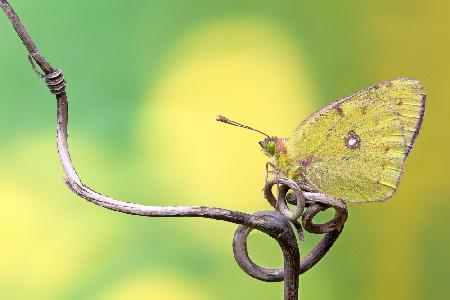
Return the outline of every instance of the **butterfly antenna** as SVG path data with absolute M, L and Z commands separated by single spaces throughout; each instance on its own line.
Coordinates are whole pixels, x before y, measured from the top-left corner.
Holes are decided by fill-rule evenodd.
M 231 120 L 223 116 L 219 115 L 216 118 L 217 121 L 221 122 L 235 126 L 248 129 L 254 131 L 255 131 L 269 138 L 271 137 L 267 134 L 261 131 L 246 125 L 241 124 L 237 122 Z

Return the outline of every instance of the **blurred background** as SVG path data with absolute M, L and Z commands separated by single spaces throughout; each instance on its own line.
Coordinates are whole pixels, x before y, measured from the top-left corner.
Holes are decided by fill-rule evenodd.
M 266 158 L 260 153 L 257 134 L 216 123 L 215 116 L 220 113 L 278 136 L 287 136 L 309 114 L 332 100 L 343 97 L 383 80 L 405 76 L 423 81 L 428 96 L 427 109 L 423 127 L 410 157 L 397 194 L 388 202 L 349 206 L 350 216 L 342 235 L 330 252 L 317 266 L 300 278 L 300 299 L 450 299 L 450 251 L 450 194 L 448 184 L 450 160 L 450 104 L 448 93 L 450 74 L 449 2 L 445 0 L 423 1 L 329 1 L 231 0 L 65 1 L 10 1 L 43 53 L 52 64 L 63 69 L 67 78 L 70 108 L 69 139 L 73 160 L 83 181 L 100 192 L 121 199 L 149 205 L 208 205 L 250 212 L 270 209 L 262 194 Z M 243 273 L 234 261 L 231 246 L 235 225 L 202 219 L 150 219 L 119 214 L 96 207 L 73 195 L 64 185 L 55 145 L 55 103 L 42 81 L 37 78 L 27 61 L 25 49 L 2 12 L 0 22 L 0 299 L 282 299 L 282 283 L 259 282 Z M 270 267 L 282 266 L 282 256 L 275 242 L 255 232 L 249 239 L 249 252 L 257 263 Z M 315 244 L 319 237 L 308 236 L 302 247 L 302 255 Z

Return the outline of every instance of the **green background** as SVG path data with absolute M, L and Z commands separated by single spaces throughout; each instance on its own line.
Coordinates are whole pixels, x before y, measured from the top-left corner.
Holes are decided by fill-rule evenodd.
M 424 1 L 320 1 L 240 0 L 58 1 L 13 1 L 13 5 L 43 53 L 54 65 L 63 69 L 67 78 L 70 108 L 69 139 L 74 163 L 83 182 L 100 192 L 121 199 L 149 205 L 210 205 L 251 212 L 270 208 L 262 196 L 265 158 L 258 149 L 259 136 L 214 122 L 215 115 L 221 113 L 276 135 L 285 136 L 305 117 L 331 100 L 345 96 L 380 81 L 400 77 L 411 77 L 423 81 L 428 98 L 424 124 L 408 163 L 397 194 L 386 203 L 349 205 L 350 216 L 342 235 L 330 252 L 319 264 L 300 279 L 300 299 L 449 299 L 450 257 L 449 223 L 450 197 L 448 182 L 450 175 L 450 103 L 448 95 L 450 68 L 449 2 L 444 0 Z M 235 225 L 200 219 L 149 219 L 114 213 L 94 206 L 75 196 L 64 186 L 55 146 L 55 103 L 45 86 L 33 72 L 26 58 L 26 51 L 3 14 L 0 24 L 0 299 L 281 299 L 282 283 L 262 283 L 245 275 L 234 262 L 231 245 Z M 276 244 L 261 234 L 252 234 L 249 243 L 251 256 L 259 263 L 269 266 L 281 266 L 281 254 Z M 311 248 L 318 237 L 308 236 L 301 253 Z

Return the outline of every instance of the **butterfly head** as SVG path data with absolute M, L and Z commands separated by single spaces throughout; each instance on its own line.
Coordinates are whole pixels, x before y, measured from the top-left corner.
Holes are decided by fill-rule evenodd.
M 263 153 L 270 157 L 274 156 L 276 151 L 276 137 L 268 137 L 258 143 L 261 147 L 262 152 L 263 150 Z
M 263 153 L 270 157 L 276 156 L 277 157 L 287 152 L 286 143 L 286 139 L 284 138 L 272 137 L 268 137 L 258 143 L 261 146 Z

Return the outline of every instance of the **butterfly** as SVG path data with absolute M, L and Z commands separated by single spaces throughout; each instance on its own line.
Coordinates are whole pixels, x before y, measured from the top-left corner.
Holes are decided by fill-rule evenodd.
M 413 79 L 402 78 L 382 82 L 342 99 L 333 102 L 312 114 L 297 127 L 289 138 L 282 138 L 271 136 L 249 126 L 232 121 L 222 116 L 218 116 L 217 120 L 222 122 L 256 131 L 267 137 L 259 143 L 263 152 L 271 159 L 269 163 L 276 173 L 301 183 L 309 189 L 348 202 L 363 202 L 384 201 L 392 197 L 396 191 L 405 166 L 406 159 L 410 153 L 421 127 L 424 115 L 426 98 L 421 82 Z

